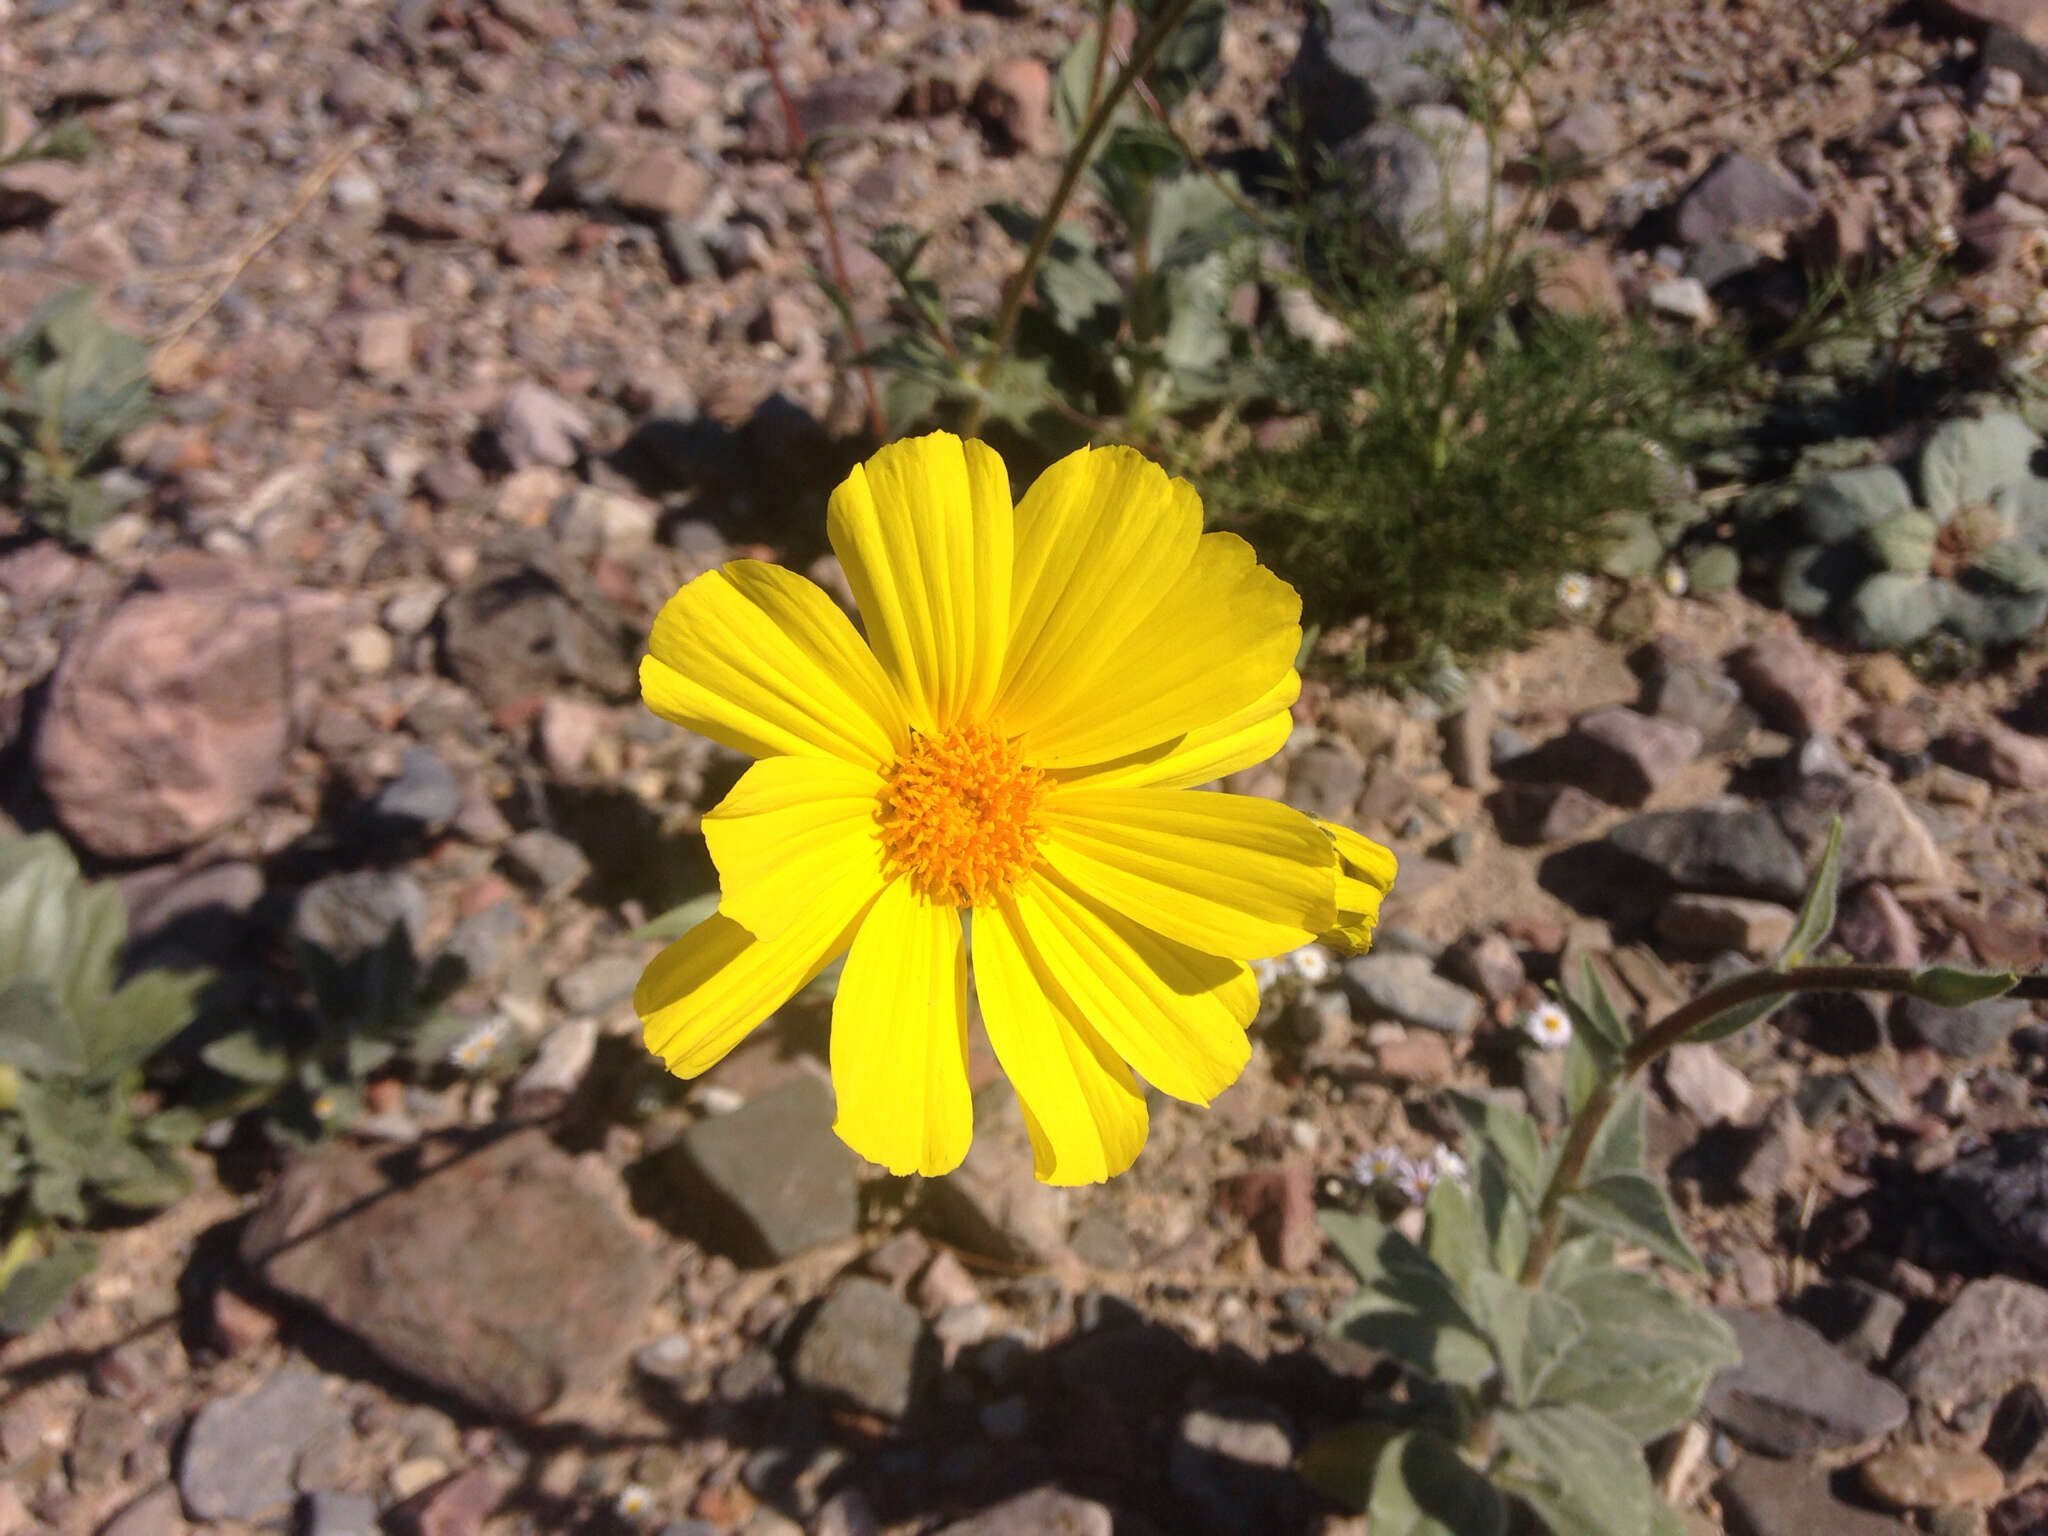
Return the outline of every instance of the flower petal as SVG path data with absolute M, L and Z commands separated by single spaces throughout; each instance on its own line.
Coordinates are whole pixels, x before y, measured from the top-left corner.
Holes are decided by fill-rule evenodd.
M 925 902 L 901 879 L 888 885 L 862 922 L 840 980 L 830 1036 L 831 1073 L 839 1108 L 834 1130 L 861 1156 L 898 1174 L 941 1175 L 960 1165 L 971 1140 L 972 1118 L 967 1072 L 966 951 L 958 909 Z
M 884 780 L 871 770 L 835 758 L 774 757 L 755 762 L 720 803 L 703 818 L 703 833 L 721 881 L 721 911 L 759 938 L 774 938 L 790 925 L 816 891 L 843 870 L 866 869 L 880 882 L 882 865 L 876 820 Z
M 1128 1169 L 1145 1142 L 1148 1119 L 1143 1093 L 1129 1071 L 1053 977 L 1022 928 L 1017 908 L 1007 899 L 996 907 L 975 910 L 974 960 L 977 994 L 991 1047 L 1018 1094 L 1033 1147 L 1035 1176 L 1049 1184 L 1076 1185 L 1103 1181 Z
M 1370 947 L 1384 898 L 1396 877 L 1398 865 L 1395 853 L 1349 828 L 1327 821 L 1318 821 L 1318 825 L 1331 840 L 1338 854 L 1336 897 L 1337 920 L 1329 931 L 1319 936 L 1323 943 L 1350 953 L 1361 953 Z
M 656 714 L 754 756 L 834 756 L 871 769 L 881 769 L 908 746 L 907 726 L 901 701 L 850 621 L 818 586 L 793 571 L 743 559 L 687 582 L 664 606 L 655 622 L 640 673 L 643 698 Z
M 760 940 L 723 913 L 714 914 L 658 954 L 635 987 L 634 1006 L 643 1021 L 645 1043 L 678 1076 L 691 1077 L 710 1069 L 747 1034 L 849 947 L 857 924 L 879 891 L 880 880 L 845 879 L 819 892 L 775 939 Z
M 1172 743 L 1106 763 L 1061 771 L 1057 776 L 1062 783 L 1094 787 L 1145 786 L 1164 788 L 1193 788 L 1264 761 L 1284 746 L 1294 727 L 1291 708 L 1300 691 L 1300 677 L 1291 668 L 1259 699 L 1225 719 L 1193 729 Z
M 1082 894 L 1050 873 L 1019 883 L 1011 895 L 1025 931 L 1048 972 L 1111 1046 L 1147 1083 L 1176 1098 L 1205 1105 L 1236 1080 L 1251 1056 L 1246 1028 L 1258 1007 L 1258 991 L 1248 966 L 1198 951 L 1155 933 Z
M 870 642 L 906 702 L 911 723 L 923 731 L 943 730 L 987 710 L 1000 677 L 1010 604 L 1013 520 L 1007 472 L 996 450 L 943 432 L 890 444 L 852 471 L 830 498 L 829 537 L 854 591 Z
M 1148 788 L 1062 787 L 1047 796 L 1042 814 L 1047 833 L 1040 847 L 1047 863 L 1081 890 L 1161 934 L 1212 954 L 1246 960 L 1283 953 L 1308 942 L 1336 921 L 1334 847 L 1314 821 L 1289 807 L 1257 797 Z
M 1157 607 L 1189 564 L 1200 536 L 1201 510 L 1195 491 L 1128 447 L 1082 449 L 1058 461 L 1042 473 L 1016 507 L 1014 572 L 1009 637 L 996 713 L 1009 735 L 1025 734 L 1055 721 L 1082 698 L 1147 612 Z
M 1101 762 L 1135 753 L 1229 717 L 1261 700 L 1291 671 L 1300 643 L 1300 600 L 1293 588 L 1259 564 L 1249 544 L 1232 533 L 1202 535 L 1189 564 L 1090 683 L 1061 710 L 1025 733 L 1024 753 L 1036 765 L 1052 767 Z

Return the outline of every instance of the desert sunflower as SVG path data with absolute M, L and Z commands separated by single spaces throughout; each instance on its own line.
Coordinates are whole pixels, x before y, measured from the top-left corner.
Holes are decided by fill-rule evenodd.
M 1246 960 L 1285 953 L 1321 935 L 1352 944 L 1369 932 L 1392 860 L 1372 843 L 1340 851 L 1332 830 L 1272 800 L 1191 789 L 1270 756 L 1288 737 L 1300 601 L 1235 535 L 1203 532 L 1196 492 L 1129 448 L 1083 449 L 1052 465 L 1013 508 L 1003 461 L 985 444 L 939 434 L 892 444 L 853 471 L 830 498 L 827 530 L 858 602 L 866 640 L 819 586 L 779 566 L 738 560 L 685 584 L 658 615 L 640 676 L 654 712 L 759 759 L 703 824 L 721 882 L 720 910 L 654 959 L 635 992 L 649 1047 L 682 1077 L 702 1073 L 836 957 L 845 954 L 829 1038 L 838 1134 L 861 1155 L 896 1172 L 944 1173 L 962 1161 L 972 1136 L 967 1062 L 969 945 L 987 1039 L 1025 1109 L 1038 1177 L 1052 1183 L 1096 1182 L 1128 1168 L 1147 1136 L 1144 1081 L 1179 1099 L 1206 1104 L 1241 1073 L 1258 992 Z

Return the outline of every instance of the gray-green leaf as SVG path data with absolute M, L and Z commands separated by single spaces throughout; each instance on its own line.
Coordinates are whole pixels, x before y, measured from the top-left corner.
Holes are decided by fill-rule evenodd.
M 1507 1511 L 1496 1490 L 1484 1475 L 1467 1464 L 1449 1441 L 1426 1431 L 1414 1431 L 1397 1437 L 1383 1449 L 1376 1464 L 1367 1519 L 1372 1536 L 1496 1536 L 1505 1529 Z
M 1739 1363 L 1740 1353 L 1731 1331 L 1718 1317 L 1677 1294 L 1652 1276 L 1611 1267 L 1611 1245 L 1607 1265 L 1583 1265 L 1555 1287 L 1576 1305 L 1589 1326 L 1563 1353 L 1541 1385 L 1545 1401 L 1581 1403 L 1602 1413 L 1641 1442 L 1666 1434 L 1692 1415 L 1708 1382 L 1718 1370 Z M 1546 1276 L 1546 1289 L 1556 1280 L 1564 1259 L 1562 1250 Z
M 2019 978 L 2013 972 L 1984 972 L 1942 965 L 1924 968 L 1914 973 L 1911 979 L 1912 995 L 1945 1007 L 1960 1007 L 2000 996 L 2016 986 Z
M 1465 1309 L 1449 1277 L 1419 1247 L 1375 1218 L 1343 1212 L 1324 1212 L 1321 1223 L 1343 1259 L 1359 1278 L 1362 1287 L 1332 1321 L 1332 1331 L 1400 1360 L 1428 1376 L 1459 1385 L 1472 1385 L 1486 1378 L 1494 1369 L 1493 1353 Z
M 1603 1415 L 1575 1403 L 1500 1412 L 1495 1422 L 1500 1441 L 1516 1457 L 1516 1467 L 1501 1481 L 1535 1510 L 1557 1536 L 1648 1536 L 1658 1500 L 1636 1441 Z
M 1510 1277 L 1488 1270 L 1473 1274 L 1470 1289 L 1475 1315 L 1492 1342 L 1511 1404 L 1525 1407 L 1537 1400 L 1547 1375 L 1589 1325 L 1575 1302 L 1555 1291 L 1525 1287 Z
M 1617 1173 L 1585 1185 L 1562 1202 L 1567 1214 L 1586 1226 L 1649 1249 L 1653 1253 L 1680 1268 L 1697 1275 L 1705 1272 L 1680 1231 L 1666 1195 L 1660 1183 L 1640 1174 Z

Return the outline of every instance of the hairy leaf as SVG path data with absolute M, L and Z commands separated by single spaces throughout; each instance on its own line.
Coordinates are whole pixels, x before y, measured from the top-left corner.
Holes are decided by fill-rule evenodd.
M 1557 1536 L 1648 1536 L 1658 1500 L 1636 1441 L 1601 1414 L 1575 1403 L 1504 1411 L 1494 1420 L 1501 1443 L 1515 1456 L 1515 1467 L 1501 1482 L 1531 1506 Z
M 2011 972 L 1984 972 L 1942 965 L 1921 969 L 1913 974 L 1911 989 L 1914 996 L 1947 1007 L 1959 1007 L 2001 996 L 2017 985 L 2018 976 Z
M 1473 1274 L 1470 1289 L 1475 1315 L 1493 1345 L 1511 1403 L 1524 1407 L 1536 1401 L 1553 1368 L 1588 1328 L 1588 1320 L 1572 1299 L 1556 1291 L 1525 1287 L 1515 1279 L 1488 1270 Z
M 1477 1144 L 1495 1149 L 1518 1194 L 1532 1201 L 1536 1193 L 1541 1163 L 1541 1142 L 1535 1120 L 1526 1112 L 1506 1105 L 1454 1091 L 1448 1097 Z
M 1691 1416 L 1714 1373 L 1741 1360 L 1731 1329 L 1711 1312 L 1692 1303 L 1651 1276 L 1606 1266 L 1583 1268 L 1556 1284 L 1557 1293 L 1573 1302 L 1587 1322 L 1587 1330 L 1564 1351 L 1541 1386 L 1544 1400 L 1578 1403 L 1601 1412 L 1641 1442 L 1669 1432 Z M 1544 1277 L 1547 1290 L 1557 1278 L 1559 1262 Z
M 1506 1529 L 1506 1509 L 1488 1478 L 1465 1462 L 1449 1440 L 1420 1429 L 1397 1437 L 1383 1448 L 1374 1467 L 1372 1497 L 1366 1514 L 1372 1536 L 1497 1536 Z
M 1793 929 L 1775 962 L 1780 969 L 1800 964 L 1832 931 L 1835 923 L 1843 838 L 1843 823 L 1838 815 L 1833 819 L 1825 848 L 1809 886 Z
M 1494 1367 L 1492 1352 L 1467 1313 L 1447 1274 L 1410 1241 L 1373 1217 L 1325 1211 L 1321 1221 L 1341 1257 L 1360 1279 L 1361 1288 L 1332 1321 L 1333 1330 L 1367 1347 L 1389 1354 L 1428 1376 L 1467 1386 L 1484 1379 Z
M 1679 1268 L 1701 1275 L 1705 1271 L 1679 1230 L 1666 1193 L 1659 1183 L 1641 1174 L 1618 1173 L 1584 1185 L 1562 1202 L 1567 1214 L 1584 1225 L 1646 1248 Z
M 92 1270 L 97 1261 L 97 1247 L 91 1240 L 71 1234 L 57 1239 L 46 1254 L 20 1264 L 0 1289 L 0 1334 L 17 1335 L 31 1331 L 49 1319 L 62 1306 L 76 1285 Z

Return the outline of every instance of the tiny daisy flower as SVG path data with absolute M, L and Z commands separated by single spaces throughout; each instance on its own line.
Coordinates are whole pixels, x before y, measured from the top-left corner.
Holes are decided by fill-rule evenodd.
M 501 1017 L 494 1017 L 485 1021 L 469 1032 L 449 1050 L 448 1059 L 453 1065 L 468 1070 L 475 1070 L 488 1063 L 504 1042 L 508 1033 L 508 1022 Z
M 1289 968 L 1278 958 L 1262 957 L 1250 961 L 1250 967 L 1256 984 L 1262 993 L 1269 991 L 1288 974 Z
M 1284 958 L 1285 964 L 1306 984 L 1312 987 L 1322 985 L 1337 974 L 1336 963 L 1327 949 L 1316 943 L 1296 949 Z
M 1943 252 L 1953 251 L 1959 245 L 1959 237 L 1957 229 L 1951 221 L 1945 218 L 1938 218 L 1931 223 L 1928 231 L 1930 240 L 1937 249 Z
M 1358 1184 L 1370 1186 L 1395 1181 L 1407 1161 L 1398 1146 L 1386 1144 L 1374 1148 L 1358 1157 L 1353 1166 L 1353 1178 Z
M 1661 584 L 1672 597 L 1684 597 L 1689 589 L 1689 579 L 1685 568 L 1675 561 L 1665 563 L 1661 573 Z
M 654 1492 L 644 1485 L 633 1483 L 622 1488 L 616 1498 L 615 1509 L 619 1516 L 628 1520 L 644 1519 L 655 1512 L 657 1501 Z
M 758 759 L 702 826 L 721 884 L 720 911 L 655 957 L 634 993 L 647 1044 L 677 1076 L 697 1077 L 842 954 L 828 1050 L 840 1138 L 891 1173 L 941 1175 L 958 1166 L 971 1143 L 965 918 L 972 918 L 974 984 L 990 1046 L 1022 1102 L 1038 1178 L 1057 1185 L 1097 1182 L 1128 1169 L 1147 1137 L 1146 1087 L 1206 1105 L 1243 1071 L 1259 990 L 1249 965 L 1378 916 L 1340 834 L 1273 800 L 1194 789 L 1271 756 L 1292 733 L 1301 601 L 1234 533 L 1204 533 L 1197 493 L 1127 447 L 1083 449 L 1051 465 L 1013 505 L 1008 471 L 989 446 L 939 433 L 889 444 L 851 472 L 830 498 L 826 529 L 864 620 L 863 634 L 818 585 L 782 567 L 739 559 L 688 582 L 659 612 L 641 669 L 642 696 L 654 713 Z
M 339 1113 L 340 1105 L 332 1094 L 323 1092 L 312 1101 L 310 1108 L 315 1119 L 324 1122 L 333 1118 Z
M 1439 1144 L 1432 1157 L 1438 1179 L 1461 1185 L 1469 1183 L 1469 1168 L 1465 1160 L 1447 1146 Z
M 1592 602 L 1594 590 L 1591 577 L 1579 572 L 1569 572 L 1559 578 L 1556 593 L 1558 604 L 1567 611 L 1575 613 L 1584 611 Z
M 1574 1029 L 1567 1011 L 1558 1002 L 1547 1000 L 1534 1007 L 1524 1018 L 1522 1029 L 1536 1045 L 1545 1050 L 1561 1049 L 1570 1043 Z
M 1405 1157 L 1393 1180 L 1396 1188 L 1411 1204 L 1423 1204 L 1442 1176 L 1433 1158 L 1411 1159 Z

